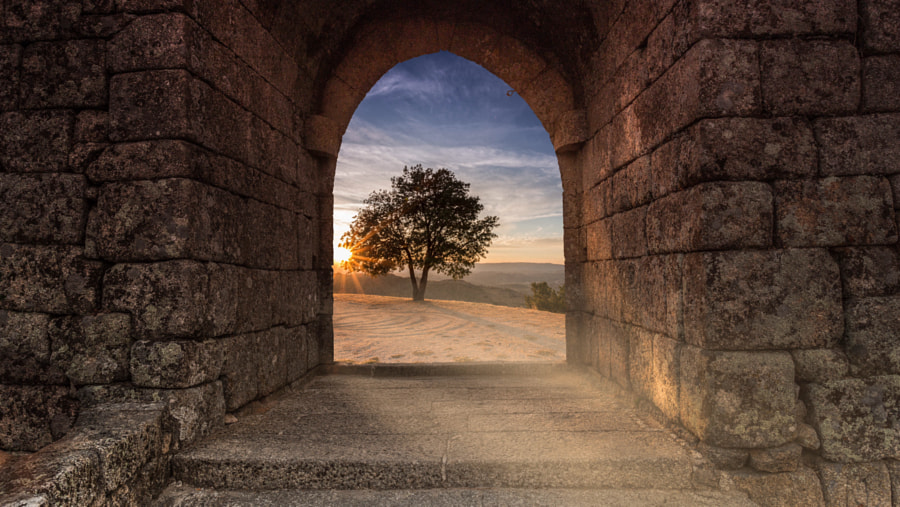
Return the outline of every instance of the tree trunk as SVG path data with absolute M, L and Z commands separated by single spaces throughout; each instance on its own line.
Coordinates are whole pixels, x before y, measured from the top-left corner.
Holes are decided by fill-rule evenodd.
M 425 268 L 419 280 L 418 289 L 417 293 L 413 295 L 415 301 L 425 301 L 425 293 L 427 285 L 428 277 L 428 270 L 429 269 Z
M 412 297 L 414 301 L 420 301 L 424 300 L 424 287 L 417 283 L 415 273 L 412 262 L 409 262 L 409 274 L 412 287 Z

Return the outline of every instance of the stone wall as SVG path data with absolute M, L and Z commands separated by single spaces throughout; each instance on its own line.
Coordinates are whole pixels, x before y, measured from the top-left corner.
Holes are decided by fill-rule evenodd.
M 585 239 L 580 249 L 570 247 L 583 274 L 585 298 L 570 301 L 580 311 L 569 319 L 586 331 L 578 350 L 581 360 L 651 401 L 665 417 L 684 426 L 698 438 L 706 454 L 719 466 L 789 474 L 791 485 L 805 484 L 801 460 L 819 471 L 827 504 L 848 504 L 869 487 L 872 498 L 890 498 L 889 470 L 900 456 L 900 416 L 898 287 L 896 172 L 900 171 L 900 116 L 897 102 L 900 64 L 900 4 L 892 1 L 750 2 L 685 0 L 664 2 L 630 2 L 615 9 L 609 33 L 592 60 L 587 96 L 591 137 L 583 153 L 583 227 L 571 236 Z M 752 474 L 729 479 L 740 488 L 753 489 Z
M 331 304 L 331 189 L 321 185 L 319 162 L 303 148 L 303 117 L 309 109 L 311 77 L 246 8 L 236 2 L 80 1 L 3 2 L 0 23 L 0 253 L 0 450 L 35 451 L 68 432 L 80 410 L 101 403 L 172 398 L 171 410 L 190 419 L 189 442 L 221 423 L 224 410 L 232 411 L 295 380 L 328 357 Z

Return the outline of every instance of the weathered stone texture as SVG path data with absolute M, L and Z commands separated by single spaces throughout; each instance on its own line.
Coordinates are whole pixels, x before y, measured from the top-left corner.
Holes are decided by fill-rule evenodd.
M 76 317 L 59 317 L 52 321 L 49 334 L 52 342 L 52 363 L 64 373 L 70 383 L 77 385 L 109 383 L 128 379 L 129 350 L 131 342 L 131 331 L 130 316 L 123 314 L 111 313 Z
M 893 243 L 897 241 L 897 227 L 890 184 L 887 179 L 869 176 L 779 182 L 775 182 L 775 204 L 777 212 L 777 235 L 784 246 L 837 246 Z
M 84 260 L 81 248 L 61 246 L 40 246 L 0 243 L 0 308 L 23 311 L 32 311 L 62 314 L 69 313 L 87 313 L 93 311 L 99 301 L 100 281 L 103 266 L 98 262 Z
M 843 289 L 846 298 L 853 298 L 877 296 L 886 296 L 900 293 L 900 257 L 896 248 L 892 247 L 876 247 L 862 248 L 847 248 L 839 250 Z
M 63 436 L 73 424 L 78 411 L 78 403 L 70 397 L 68 386 L 17 386 L 0 384 L 0 399 L 5 400 L 0 406 L 0 449 L 19 451 L 35 451 L 42 447 Z
M 228 262 L 254 267 L 280 269 L 312 269 L 312 252 L 302 246 L 312 244 L 309 218 L 241 197 L 185 178 L 126 183 L 109 183 L 102 186 L 97 204 L 90 215 L 86 248 L 90 255 L 113 261 L 137 261 L 182 258 Z
M 893 55 L 875 56 L 864 58 L 862 64 L 862 75 L 863 89 L 862 104 L 863 110 L 867 112 L 890 111 L 900 111 L 900 55 L 894 53 Z
M 824 175 L 871 175 L 900 173 L 900 114 L 873 114 L 873 115 L 820 119 L 815 122 L 815 130 L 821 146 L 821 170 Z
M 224 359 L 223 344 L 217 340 L 206 340 L 202 342 L 194 341 L 136 342 L 131 349 L 131 378 L 134 385 L 145 387 L 172 388 L 186 388 L 215 380 L 221 372 Z
M 900 297 L 877 297 L 848 302 L 846 313 L 846 350 L 855 374 L 867 376 L 889 374 L 900 374 Z
M 859 379 L 847 379 L 808 385 L 807 390 L 809 413 L 808 421 L 816 428 L 821 440 L 821 456 L 827 460 L 839 462 L 867 462 L 890 457 L 896 459 L 900 456 L 900 406 L 897 402 L 900 397 L 900 376 L 891 375 Z
M 163 424 L 164 430 L 172 435 L 171 441 L 167 442 L 170 451 L 176 451 L 207 435 L 222 424 L 225 411 L 221 382 L 216 381 L 195 387 L 180 389 L 163 389 L 135 388 L 131 386 L 120 384 L 88 386 L 80 389 L 78 394 L 82 407 L 87 410 L 113 403 L 137 403 L 147 407 L 162 404 L 166 407 Z
M 872 52 L 900 52 L 900 3 L 896 0 L 863 0 L 860 4 L 860 10 L 862 41 L 865 49 Z
M 658 148 L 652 155 L 653 193 L 655 198 L 708 181 L 725 180 L 758 180 L 789 179 L 814 176 L 817 169 L 817 150 L 811 126 L 805 120 L 795 117 L 768 119 L 742 118 L 720 118 L 703 120 L 694 125 L 683 135 L 677 137 Z
M 23 86 L 22 105 L 27 108 L 76 107 L 96 107 L 105 106 L 107 101 L 106 54 L 106 43 L 102 40 L 76 40 L 61 42 L 41 42 L 29 45 L 25 48 L 22 59 L 22 70 L 21 79 L 28 86 Z
M 33 175 L 7 174 L 0 173 L 0 200 L 4 205 L 0 210 L 0 241 L 30 243 L 78 244 L 83 241 L 85 218 L 87 210 L 86 191 L 86 182 L 84 176 L 71 174 L 37 174 Z
M 259 397 L 270 394 L 280 387 L 298 378 L 318 361 L 309 361 L 309 344 L 312 338 L 305 327 L 291 328 L 278 327 L 270 330 L 226 338 L 224 343 L 225 351 L 225 363 L 222 371 L 226 406 L 229 411 L 234 410 Z
M 647 236 L 650 253 L 663 253 L 748 247 L 764 247 L 770 245 L 772 240 L 772 197 L 770 187 L 764 183 L 749 182 L 733 183 L 720 182 L 699 185 L 685 191 L 669 195 L 652 203 L 647 214 Z
M 15 41 L 40 40 L 56 39 L 71 34 L 74 27 L 78 26 L 78 22 L 81 11 L 81 2 L 71 1 L 56 1 L 42 4 L 41 8 L 32 8 L 34 3 L 27 0 L 11 0 L 6 2 L 1 25 L 7 33 L 0 37 Z
M 788 352 L 722 352 L 708 351 L 689 346 L 683 346 L 680 355 L 681 384 L 679 397 L 682 423 L 702 440 L 711 445 L 726 447 L 761 448 L 781 445 L 793 440 L 797 430 L 797 423 L 792 412 L 796 400 L 793 363 Z
M 16 109 L 18 105 L 19 97 L 20 67 L 22 51 L 22 47 L 18 45 L 0 45 L 0 111 Z
M 817 470 L 822 482 L 825 501 L 827 506 L 842 506 L 863 505 L 869 507 L 891 507 L 891 482 L 887 467 L 883 462 L 843 464 L 825 462 L 817 462 Z
M 298 164 L 300 148 L 290 139 L 185 70 L 158 70 L 117 75 L 110 82 L 110 138 L 116 141 L 137 141 L 150 139 L 179 138 L 187 139 L 224 154 L 290 183 L 298 183 Z
M 856 33 L 857 7 L 853 0 L 822 0 L 814 2 L 798 2 L 790 0 L 700 0 L 693 2 L 697 27 L 704 35 L 727 37 L 757 35 L 849 34 Z
M 71 149 L 74 124 L 74 113 L 62 110 L 49 110 L 45 111 L 12 112 L 0 114 L 0 167 L 9 172 L 64 172 L 67 167 L 69 150 Z
M 109 115 L 107 111 L 103 110 L 92 110 L 88 109 L 79 112 L 76 117 L 74 136 L 74 141 L 81 143 L 96 143 L 108 141 L 109 125 Z
M 153 340 L 203 336 L 209 337 L 265 329 L 281 324 L 297 325 L 313 321 L 318 302 L 316 292 L 304 290 L 315 285 L 315 273 L 310 271 L 270 271 L 178 260 L 147 264 L 118 264 L 109 269 L 104 279 L 104 305 L 107 309 L 132 313 L 135 337 Z
M 819 478 L 814 471 L 807 468 L 802 467 L 793 472 L 777 473 L 752 472 L 742 471 L 726 472 L 720 483 L 723 488 L 727 490 L 734 489 L 746 492 L 752 501 L 768 507 L 793 507 L 797 506 L 822 507 L 826 505 L 824 500 Z
M 802 349 L 791 351 L 795 364 L 796 377 L 799 382 L 808 382 L 823 383 L 844 378 L 849 371 L 849 362 L 845 353 L 840 349 Z
M 794 471 L 798 468 L 802 450 L 800 445 L 794 443 L 790 443 L 776 447 L 761 449 L 753 449 L 749 451 L 749 463 L 752 468 L 759 471 L 775 473 L 780 472 L 790 472 Z
M 303 185 L 297 186 L 286 185 L 281 180 L 229 158 L 211 152 L 191 143 L 175 140 L 160 140 L 134 143 L 121 143 L 110 146 L 87 168 L 86 175 L 93 181 L 122 181 L 138 179 L 185 178 L 197 180 L 227 190 L 232 193 L 299 213 L 311 218 L 317 215 L 315 198 L 309 188 Z
M 824 250 L 789 249 L 785 250 L 718 252 L 690 254 L 684 257 L 684 328 L 687 341 L 698 346 L 729 350 L 754 349 L 810 348 L 834 345 L 844 331 L 839 269 L 833 258 Z
M 851 43 L 843 41 L 806 41 L 798 39 L 763 41 L 760 47 L 760 62 L 762 89 L 766 110 L 776 115 L 809 114 L 835 114 L 855 112 L 860 101 L 860 62 L 857 50 Z
M 0 382 L 18 383 L 23 382 L 63 383 L 59 375 L 49 370 L 50 350 L 50 338 L 48 334 L 49 316 L 45 314 L 13 312 L 0 310 Z

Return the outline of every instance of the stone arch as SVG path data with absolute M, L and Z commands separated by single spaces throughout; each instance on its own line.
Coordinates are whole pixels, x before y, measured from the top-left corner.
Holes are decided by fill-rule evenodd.
M 419 18 L 369 22 L 360 27 L 350 46 L 325 80 L 315 114 L 307 117 L 305 133 L 306 147 L 320 158 L 320 176 L 328 179 L 325 185 L 329 190 L 333 188 L 336 160 L 340 149 L 341 139 L 355 111 L 368 92 L 382 76 L 397 64 L 416 57 L 445 50 L 476 63 L 500 78 L 520 94 L 541 122 L 548 133 L 556 152 L 563 189 L 564 228 L 576 229 L 581 207 L 579 151 L 587 137 L 587 122 L 584 110 L 580 109 L 574 88 L 558 65 L 513 36 L 506 35 L 485 24 Z M 574 361 L 581 338 L 574 329 L 567 332 L 567 357 Z M 567 276 L 567 292 L 581 295 L 581 279 L 577 276 Z M 569 244 L 577 242 L 579 236 L 567 233 L 564 240 L 566 257 L 581 246 Z M 320 241 L 320 258 L 331 258 L 330 243 Z

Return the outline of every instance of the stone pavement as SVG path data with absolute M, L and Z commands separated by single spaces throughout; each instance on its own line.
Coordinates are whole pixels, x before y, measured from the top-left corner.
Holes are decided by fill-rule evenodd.
M 173 458 L 174 483 L 158 498 L 158 505 L 676 505 L 753 505 L 742 496 L 694 488 L 692 453 L 675 435 L 642 416 L 614 394 L 614 389 L 592 373 L 569 369 L 564 365 L 452 365 L 351 367 L 335 368 L 336 373 L 315 377 L 245 411 L 238 421 Z

